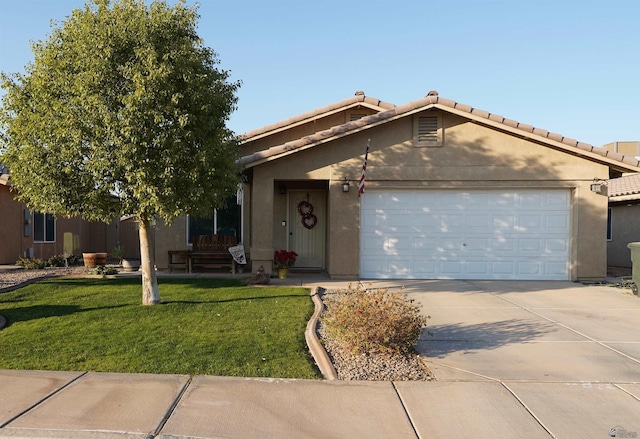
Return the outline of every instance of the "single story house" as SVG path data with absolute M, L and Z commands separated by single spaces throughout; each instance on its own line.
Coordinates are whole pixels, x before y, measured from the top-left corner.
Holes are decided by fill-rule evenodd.
M 633 174 L 609 180 L 608 184 L 609 206 L 609 224 L 607 240 L 607 252 L 608 264 L 614 272 L 623 269 L 631 270 L 632 265 L 630 255 L 630 250 L 626 245 L 631 242 L 640 242 L 640 174 Z
M 245 134 L 240 161 L 247 179 L 242 188 L 239 231 L 254 272 L 261 266 L 270 271 L 275 250 L 289 249 L 299 253 L 296 269 L 325 270 L 332 278 L 361 279 L 390 278 L 568 280 L 603 279 L 607 269 L 607 193 L 594 189 L 593 182 L 640 172 L 640 159 L 600 148 L 444 98 L 432 91 L 422 98 L 397 107 L 357 92 L 354 97 Z M 360 197 L 358 188 L 366 156 L 365 192 Z
M 0 162 L 0 264 L 14 264 L 20 257 L 31 258 L 47 259 L 54 255 L 73 254 L 80 256 L 84 252 L 110 252 L 117 242 L 117 224 L 108 225 L 101 222 L 90 222 L 77 218 L 55 217 L 50 214 L 33 211 L 14 199 L 15 194 L 10 190 L 9 170 Z

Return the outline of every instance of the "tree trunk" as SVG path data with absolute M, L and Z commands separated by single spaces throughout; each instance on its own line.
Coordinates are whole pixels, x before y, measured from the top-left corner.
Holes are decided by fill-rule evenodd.
M 147 218 L 138 220 L 139 226 L 140 247 L 142 278 L 142 305 L 154 305 L 160 303 L 160 297 L 159 293 L 156 273 L 154 265 L 154 255 L 152 242 L 149 235 L 150 227 L 150 222 Z

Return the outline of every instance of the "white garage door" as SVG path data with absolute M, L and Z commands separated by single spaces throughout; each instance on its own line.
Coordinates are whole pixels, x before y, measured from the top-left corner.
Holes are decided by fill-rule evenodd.
M 570 194 L 568 190 L 537 190 L 402 190 L 384 191 L 368 190 L 361 200 L 360 272 L 362 278 L 477 279 L 563 280 L 569 280 Z

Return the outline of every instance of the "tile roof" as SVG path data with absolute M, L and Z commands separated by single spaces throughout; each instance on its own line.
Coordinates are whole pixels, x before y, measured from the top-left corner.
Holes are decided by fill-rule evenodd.
M 316 109 L 282 121 L 249 131 L 240 136 L 243 141 L 247 141 L 253 138 L 265 135 L 275 131 L 279 131 L 301 123 L 340 110 L 361 105 L 370 108 L 380 111 L 392 109 L 396 106 L 390 103 L 384 102 L 378 99 L 366 96 L 363 91 L 357 91 L 354 96 Z
M 437 108 L 507 130 L 513 133 L 519 133 L 527 137 L 542 140 L 548 143 L 556 142 L 567 149 L 575 148 L 572 152 L 592 154 L 592 158 L 601 156 L 606 163 L 620 163 L 625 169 L 633 168 L 640 169 L 640 162 L 637 158 L 610 151 L 551 132 L 512 120 L 496 114 L 469 106 L 452 100 L 439 97 L 437 92 L 431 91 L 423 98 L 341 125 L 280 145 L 242 157 L 237 162 L 242 165 L 248 165 L 292 151 L 304 149 L 318 143 L 376 126 L 383 123 L 430 108 Z M 356 95 L 355 98 L 367 99 L 366 97 Z M 281 123 L 276 125 L 282 126 L 286 123 Z M 322 108 L 334 107 L 335 105 Z
M 608 183 L 608 194 L 610 198 L 635 199 L 640 199 L 640 174 L 633 174 L 631 175 L 625 176 L 609 180 Z

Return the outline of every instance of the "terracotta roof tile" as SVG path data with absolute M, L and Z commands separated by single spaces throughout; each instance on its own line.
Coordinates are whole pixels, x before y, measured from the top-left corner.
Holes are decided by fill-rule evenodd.
M 514 120 L 508 119 L 505 118 L 502 123 L 513 128 L 517 128 L 518 126 L 518 122 Z
M 367 96 L 363 92 L 359 91 L 353 96 L 335 103 L 324 106 L 287 119 L 282 121 L 278 122 L 259 128 L 250 131 L 241 135 L 241 139 L 248 139 L 265 134 L 271 131 L 275 131 L 306 120 L 315 118 L 330 112 L 359 103 L 364 103 L 382 110 L 394 108 L 394 104 L 389 103 Z
M 487 111 L 474 108 L 473 107 L 472 114 L 476 115 L 480 117 L 486 118 L 488 119 L 490 115 L 491 114 Z
M 640 195 L 640 173 L 609 180 L 608 185 L 608 193 L 610 197 L 633 195 L 637 194 Z
M 457 103 L 456 103 L 454 107 L 455 109 L 466 112 L 471 113 L 471 111 L 474 109 L 470 106 L 465 104 Z
M 586 143 L 522 123 L 463 104 L 458 103 L 452 100 L 439 97 L 436 92 L 430 92 L 428 96 L 396 107 L 389 104 L 389 109 L 359 119 L 285 144 L 287 151 L 307 146 L 334 136 L 345 135 L 352 131 L 376 124 L 413 111 L 433 105 L 441 107 L 446 107 L 470 114 L 481 119 L 485 119 L 505 125 L 505 126 L 589 152 L 595 153 L 612 160 L 630 165 L 636 168 L 640 168 L 640 159 L 615 153 L 598 148 Z M 273 147 L 241 158 L 238 162 L 246 165 L 258 160 L 280 154 L 283 150 Z M 356 95 L 337 104 L 331 105 L 297 117 L 289 120 L 300 120 L 307 118 L 309 114 L 319 114 L 326 112 L 328 108 L 339 108 L 349 102 L 360 99 L 369 99 L 363 95 Z M 265 127 L 247 134 L 267 131 L 269 127 Z M 286 126 L 286 122 L 272 125 L 281 127 Z
M 503 116 L 496 114 L 490 114 L 488 118 L 493 121 L 500 123 L 503 123 L 505 119 Z
M 533 132 L 534 128 L 533 126 L 527 124 L 519 123 L 517 128 L 530 133 Z
M 543 129 L 537 128 L 534 127 L 532 133 L 544 137 L 548 137 L 549 133 L 548 131 Z

